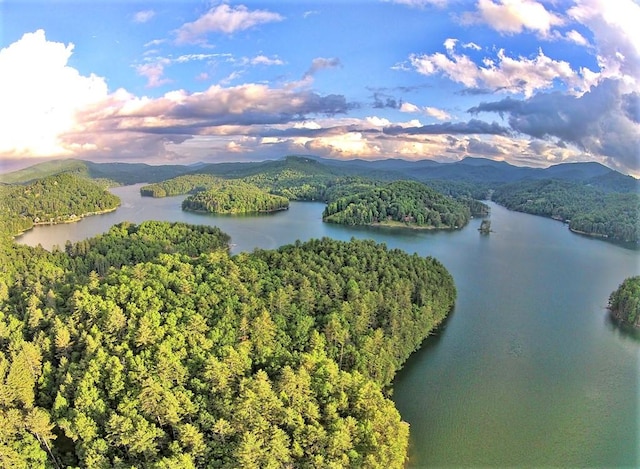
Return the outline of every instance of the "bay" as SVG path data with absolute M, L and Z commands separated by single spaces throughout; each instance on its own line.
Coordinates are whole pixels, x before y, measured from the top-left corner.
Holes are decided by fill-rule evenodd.
M 273 248 L 296 241 L 326 236 L 338 239 L 369 238 L 409 252 L 438 258 L 454 276 L 458 292 L 457 306 L 444 325 L 410 359 L 397 376 L 392 397 L 404 419 L 412 425 L 408 467 L 512 466 L 633 467 L 640 465 L 639 407 L 640 340 L 632 333 L 626 333 L 612 324 L 606 311 L 607 296 L 628 276 L 640 274 L 640 252 L 570 233 L 565 225 L 556 221 L 510 211 L 491 203 L 492 234 L 484 237 L 477 232 L 480 220 L 474 220 L 462 230 L 450 232 L 356 228 L 321 223 L 322 203 L 292 203 L 289 210 L 263 216 L 214 216 L 184 212 L 179 208 L 184 196 L 161 199 L 140 198 L 138 185 L 112 189 L 124 202 L 117 211 L 84 219 L 80 223 L 37 227 L 18 238 L 18 242 L 50 248 L 105 232 L 111 225 L 125 220 L 137 223 L 151 219 L 215 225 L 232 236 L 232 253 L 262 248 Z

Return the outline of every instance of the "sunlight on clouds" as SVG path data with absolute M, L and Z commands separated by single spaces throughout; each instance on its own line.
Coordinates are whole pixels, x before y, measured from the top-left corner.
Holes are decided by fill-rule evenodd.
M 522 93 L 529 98 L 536 91 L 552 87 L 556 80 L 563 81 L 570 89 L 583 93 L 588 87 L 583 75 L 589 71 L 583 68 L 581 72 L 574 71 L 569 63 L 565 61 L 554 60 L 546 56 L 540 48 L 537 56 L 532 59 L 524 57 L 513 58 L 508 56 L 503 49 L 498 50 L 496 60 L 486 56 L 483 61 L 483 66 L 478 66 L 468 56 L 455 53 L 455 40 L 447 39 L 444 44 L 447 51 L 447 55 L 439 53 L 410 56 L 410 61 L 417 72 L 427 76 L 440 73 L 468 87 L 488 87 L 494 90 L 515 93 Z
M 228 34 L 232 34 L 238 31 L 249 29 L 261 24 L 272 22 L 282 21 L 284 18 L 279 14 L 264 10 L 249 10 L 245 5 L 239 5 L 236 7 L 232 7 L 224 3 L 210 9 L 209 11 L 193 22 L 183 24 L 176 32 L 176 41 L 178 44 L 199 43 L 204 41 L 203 37 L 210 33 L 214 32 Z
M 620 78 L 628 87 L 629 91 L 640 91 L 640 37 L 640 4 L 631 0 L 576 0 L 575 5 L 567 11 L 568 16 L 589 28 L 593 32 L 598 62 L 601 69 L 601 79 L 610 78 Z
M 564 21 L 561 17 L 547 10 L 542 3 L 530 0 L 499 0 L 499 3 L 495 3 L 491 0 L 479 0 L 477 4 L 478 11 L 477 15 L 466 15 L 465 17 L 468 22 L 476 22 L 483 21 L 499 32 L 507 34 L 519 33 L 526 29 L 537 32 L 543 37 L 549 36 L 552 27 L 563 25 Z
M 104 99 L 107 95 L 107 86 L 103 78 L 94 75 L 82 76 L 73 68 L 66 65 L 72 53 L 73 44 L 66 45 L 47 41 L 43 29 L 32 33 L 28 33 L 15 43 L 0 51 L 0 100 L 2 104 L 0 108 L 0 153 L 8 155 L 38 155 L 43 156 L 66 155 L 70 151 L 61 145 L 58 136 L 74 126 L 76 110 Z

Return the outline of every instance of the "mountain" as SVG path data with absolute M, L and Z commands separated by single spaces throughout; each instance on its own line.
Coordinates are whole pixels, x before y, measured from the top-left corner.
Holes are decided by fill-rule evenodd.
M 443 163 L 425 159 L 414 161 L 391 159 L 369 161 L 360 159 L 348 160 L 327 159 L 310 155 L 300 156 L 291 155 L 281 159 L 258 162 L 216 163 L 198 163 L 191 165 L 163 165 L 157 166 L 139 163 L 97 163 L 80 160 L 59 160 L 42 163 L 17 171 L 0 175 L 0 183 L 23 183 L 44 177 L 66 172 L 73 172 L 92 178 L 109 179 L 120 184 L 149 183 L 158 182 L 185 174 L 210 174 L 227 178 L 249 177 L 261 174 L 276 174 L 286 170 L 310 176 L 359 176 L 382 180 L 410 179 L 424 182 L 437 180 L 454 181 L 467 183 L 496 185 L 530 180 L 551 179 L 583 183 L 610 192 L 640 192 L 640 181 L 595 162 L 562 163 L 545 168 L 522 167 L 484 158 L 468 158 L 452 163 Z
M 196 170 L 197 167 L 178 165 L 151 165 L 140 163 L 98 163 L 82 160 L 69 159 L 65 160 L 55 160 L 41 163 L 16 171 L 0 175 L 0 183 L 10 184 L 31 182 L 35 180 L 63 173 L 72 173 L 82 175 L 94 179 L 108 179 L 124 185 L 145 182 L 158 182 Z

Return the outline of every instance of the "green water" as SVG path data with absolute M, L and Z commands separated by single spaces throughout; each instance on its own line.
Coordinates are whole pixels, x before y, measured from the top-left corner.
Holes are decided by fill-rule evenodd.
M 640 252 L 570 233 L 564 224 L 543 218 L 512 212 L 492 203 L 492 232 L 488 237 L 478 234 L 479 220 L 474 220 L 464 230 L 453 232 L 428 232 L 357 229 L 321 223 L 322 203 L 293 203 L 288 211 L 260 217 L 217 217 L 181 212 L 179 199 L 140 199 L 136 186 L 114 189 L 123 200 L 123 206 L 114 213 L 88 218 L 77 224 L 36 228 L 19 239 L 23 243 L 63 246 L 66 239 L 77 240 L 106 231 L 114 222 L 153 219 L 215 224 L 232 236 L 233 252 L 274 247 L 295 241 L 326 236 L 343 239 L 368 237 L 405 250 L 439 258 L 453 275 L 459 292 L 455 310 L 438 333 L 425 341 L 424 347 L 412 356 L 395 381 L 393 398 L 404 419 L 412 425 L 409 467 L 545 466 L 568 467 L 635 467 L 640 465 L 639 406 L 640 339 L 615 327 L 608 319 L 605 308 L 608 296 L 627 276 L 640 274 Z

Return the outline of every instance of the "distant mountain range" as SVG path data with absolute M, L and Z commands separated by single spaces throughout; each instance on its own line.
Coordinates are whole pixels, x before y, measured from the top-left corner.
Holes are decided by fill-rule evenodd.
M 281 159 L 246 163 L 198 163 L 191 165 L 162 165 L 158 166 L 139 163 L 97 163 L 81 160 L 57 160 L 38 164 L 16 171 L 0 175 L 0 184 L 24 183 L 55 174 L 70 172 L 80 174 L 95 179 L 106 179 L 121 184 L 149 183 L 158 182 L 181 175 L 198 173 L 213 174 L 223 177 L 244 177 L 260 173 L 294 168 L 312 175 L 361 176 L 385 180 L 409 179 L 423 182 L 437 180 L 498 185 L 529 180 L 553 179 L 581 183 L 612 192 L 640 192 L 640 181 L 595 162 L 563 163 L 545 168 L 522 167 L 482 158 L 468 158 L 452 163 L 442 163 L 431 160 L 410 161 L 398 159 L 374 160 L 338 160 L 309 156 L 288 156 Z

